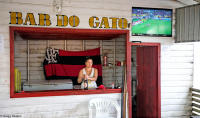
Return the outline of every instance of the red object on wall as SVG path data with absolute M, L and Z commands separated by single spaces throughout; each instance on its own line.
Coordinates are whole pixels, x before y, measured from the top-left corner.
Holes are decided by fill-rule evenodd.
M 105 56 L 103 56 L 103 66 L 108 66 L 108 58 L 105 54 Z

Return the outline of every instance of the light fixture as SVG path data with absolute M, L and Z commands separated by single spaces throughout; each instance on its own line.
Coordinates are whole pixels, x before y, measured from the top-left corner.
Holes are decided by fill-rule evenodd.
M 57 14 L 61 14 L 62 10 L 63 0 L 53 0 L 53 11 L 57 13 Z

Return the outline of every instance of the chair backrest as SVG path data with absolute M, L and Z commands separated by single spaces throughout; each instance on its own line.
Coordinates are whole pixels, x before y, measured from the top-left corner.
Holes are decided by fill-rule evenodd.
M 121 113 L 121 109 L 120 106 L 117 101 L 112 99 L 106 98 L 95 98 L 89 101 L 89 118 L 109 118 L 109 113 L 112 113 L 114 109 L 117 111 L 117 118 L 120 118 Z M 96 115 L 94 115 L 94 110 L 95 112 Z

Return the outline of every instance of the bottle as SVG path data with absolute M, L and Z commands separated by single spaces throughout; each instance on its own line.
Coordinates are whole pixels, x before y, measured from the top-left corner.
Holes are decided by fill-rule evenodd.
M 84 80 L 84 89 L 87 90 L 88 90 L 88 79 Z
M 112 89 L 116 88 L 115 87 L 115 85 L 113 81 L 111 85 Z

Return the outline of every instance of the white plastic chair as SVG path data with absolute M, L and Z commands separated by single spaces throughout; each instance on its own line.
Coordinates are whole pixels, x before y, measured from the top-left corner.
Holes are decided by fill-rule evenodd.
M 112 113 L 114 107 L 116 109 L 117 113 L 117 118 L 120 118 L 121 116 L 121 108 L 117 101 L 112 99 L 106 98 L 95 98 L 89 101 L 89 118 L 109 118 L 110 113 Z M 96 112 L 95 111 L 96 115 L 95 116 L 93 111 L 95 110 Z

